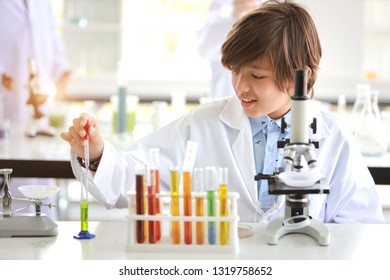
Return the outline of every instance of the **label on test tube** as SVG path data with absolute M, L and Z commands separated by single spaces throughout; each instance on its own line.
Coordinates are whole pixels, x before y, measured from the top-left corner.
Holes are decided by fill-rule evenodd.
M 216 212 L 215 193 L 217 186 L 217 171 L 215 167 L 206 167 L 206 180 L 207 202 L 207 213 L 209 217 L 214 217 L 216 216 Z M 212 221 L 211 221 L 209 222 L 208 223 L 208 243 L 211 245 L 216 244 L 216 222 Z
M 174 216 L 178 216 L 180 215 L 179 202 L 179 176 L 178 169 L 176 168 L 171 168 L 170 173 L 170 177 L 171 199 L 171 215 Z M 180 222 L 178 221 L 172 221 L 172 243 L 175 244 L 179 244 L 180 242 Z
M 224 217 L 228 216 L 228 182 L 228 169 L 226 168 L 219 168 L 219 186 L 218 190 L 219 196 L 219 216 Z M 221 245 L 226 245 L 229 241 L 229 222 L 223 221 L 220 222 L 219 240 Z
M 136 171 L 136 214 L 138 215 L 142 215 L 145 213 L 144 210 L 145 205 L 144 204 L 144 193 L 145 171 L 143 166 L 137 166 Z M 136 220 L 136 238 L 138 243 L 144 243 L 145 237 L 145 229 L 144 220 Z

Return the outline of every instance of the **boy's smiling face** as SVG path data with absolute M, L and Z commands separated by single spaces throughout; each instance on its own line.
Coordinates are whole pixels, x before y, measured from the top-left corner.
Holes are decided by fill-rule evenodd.
M 232 71 L 232 83 L 235 90 L 236 94 L 240 101 L 245 114 L 250 117 L 256 118 L 263 115 L 267 115 L 274 120 L 280 118 L 289 111 L 291 99 L 289 93 L 281 90 L 276 85 L 273 72 L 270 64 L 267 58 L 262 58 L 242 67 L 239 71 Z

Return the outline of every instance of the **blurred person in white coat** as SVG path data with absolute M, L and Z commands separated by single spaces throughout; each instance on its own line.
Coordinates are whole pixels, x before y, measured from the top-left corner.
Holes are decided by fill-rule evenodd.
M 31 109 L 27 102 L 29 96 L 27 86 L 29 75 L 28 61 L 33 58 L 36 62 L 39 78 L 43 81 L 56 84 L 57 90 L 57 94 L 61 94 L 65 87 L 70 77 L 70 67 L 67 59 L 63 42 L 56 34 L 56 24 L 50 0 L 0 0 L 0 96 L 3 107 L 0 111 L 0 120 L 7 122 L 12 126 L 17 126 L 25 129 L 31 118 Z M 11 190 L 15 196 L 22 195 L 18 192 L 16 187 L 24 184 L 47 183 L 53 182 L 43 179 L 12 179 L 11 173 Z
M 221 47 L 226 38 L 227 35 L 235 21 L 264 1 L 265 0 L 212 0 L 209 9 L 209 14 L 205 24 L 200 31 L 198 35 L 198 50 L 202 57 L 206 58 L 208 60 L 211 72 L 210 89 L 209 95 L 208 97 L 216 99 L 227 96 L 234 95 L 234 90 L 231 84 L 231 73 L 221 65 Z
M 283 158 L 285 149 L 278 149 L 278 141 L 290 138 L 290 126 L 283 130 L 280 125 L 283 116 L 289 125 L 291 118 L 291 97 L 294 92 L 294 69 L 306 69 L 308 73 L 307 91 L 312 98 L 322 53 L 319 37 L 313 20 L 303 7 L 290 1 L 272 1 L 265 3 L 243 17 L 234 25 L 222 47 L 222 64 L 233 72 L 231 82 L 236 94 L 216 101 L 200 105 L 180 118 L 136 142 L 128 151 L 120 153 L 103 137 L 96 119 L 88 114 L 83 114 L 74 120 L 68 131 L 60 134 L 71 146 L 71 162 L 74 174 L 79 179 L 83 169 L 85 125 L 89 123 L 90 171 L 90 193 L 108 208 L 128 206 L 127 191 L 135 189 L 136 166 L 140 163 L 151 165 L 152 161 L 149 154 L 149 148 L 158 148 L 160 152 L 160 185 L 162 190 L 169 191 L 170 183 L 169 168 L 173 166 L 183 167 L 186 145 L 189 140 L 199 143 L 195 167 L 215 166 L 228 168 L 229 191 L 240 193 L 237 207 L 241 222 L 268 222 L 284 214 L 284 203 L 277 197 L 268 193 L 266 183 L 259 183 L 254 180 L 254 174 L 271 174 L 279 168 L 286 168 Z M 315 117 L 317 121 L 317 132 L 310 131 L 309 140 L 318 141 L 319 148 L 315 150 L 318 167 L 322 176 L 329 183 L 329 194 L 318 194 L 310 195 L 309 213 L 312 218 L 325 223 L 384 223 L 381 204 L 372 178 L 349 127 L 336 116 L 315 106 L 311 106 L 310 119 Z M 302 161 L 302 170 L 308 170 L 307 162 Z M 261 141 L 255 140 L 258 135 Z

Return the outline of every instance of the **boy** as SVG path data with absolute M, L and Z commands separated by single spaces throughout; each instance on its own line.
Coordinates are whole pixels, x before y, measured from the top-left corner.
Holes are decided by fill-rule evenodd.
M 196 161 L 196 167 L 215 166 L 229 167 L 229 189 L 240 194 L 238 205 L 238 213 L 242 222 L 269 221 L 284 214 L 283 204 L 276 204 L 276 197 L 268 195 L 267 184 L 254 182 L 254 174 L 261 173 L 269 174 L 279 167 L 283 167 L 283 149 L 277 149 L 277 141 L 289 137 L 289 129 L 282 133 L 280 128 L 281 118 L 290 119 L 290 106 L 294 85 L 293 69 L 308 69 L 308 90 L 311 94 L 316 78 L 321 55 L 321 46 L 314 23 L 307 11 L 300 6 L 288 1 L 269 1 L 243 17 L 234 25 L 222 47 L 222 64 L 232 71 L 232 83 L 237 95 L 200 106 L 177 120 L 135 143 L 129 151 L 123 154 L 116 153 L 114 147 L 101 136 L 97 122 L 93 117 L 83 114 L 74 121 L 68 132 L 62 134 L 63 139 L 70 143 L 72 152 L 72 165 L 75 175 L 79 176 L 81 170 L 75 156 L 83 157 L 83 137 L 86 133 L 83 127 L 88 120 L 91 125 L 90 130 L 90 157 L 92 162 L 96 160 L 97 169 L 90 187 L 90 193 L 109 208 L 127 206 L 126 193 L 130 188 L 134 189 L 135 167 L 138 162 L 149 163 L 148 148 L 159 148 L 161 156 L 160 167 L 162 189 L 169 190 L 169 166 L 182 166 L 187 139 L 198 143 L 198 151 Z M 317 133 L 309 138 L 319 142 L 319 148 L 316 152 L 318 165 L 321 169 L 322 176 L 329 181 L 330 195 L 314 195 L 310 197 L 309 215 L 325 223 L 331 222 L 342 223 L 384 223 L 383 215 L 373 180 L 368 170 L 348 128 L 343 126 L 335 116 L 329 113 L 314 110 L 313 115 L 317 120 Z

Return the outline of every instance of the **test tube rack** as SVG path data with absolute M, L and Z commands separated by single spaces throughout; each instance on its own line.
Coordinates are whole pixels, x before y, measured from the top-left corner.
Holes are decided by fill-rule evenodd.
M 183 195 L 179 195 L 180 205 L 180 216 L 174 216 L 170 214 L 171 192 L 163 192 L 156 194 L 156 198 L 160 198 L 162 212 L 156 215 L 140 214 L 136 214 L 136 196 L 135 192 L 128 192 L 129 206 L 128 221 L 127 250 L 130 252 L 141 252 L 146 253 L 150 252 L 154 253 L 158 252 L 171 253 L 219 253 L 238 254 L 239 249 L 238 226 L 239 217 L 237 213 L 237 201 L 240 195 L 235 192 L 229 192 L 227 197 L 228 199 L 228 216 L 219 216 L 219 198 L 217 193 L 215 194 L 216 216 L 207 216 L 207 202 L 204 198 L 204 216 L 195 216 L 195 197 L 201 195 L 205 198 L 206 192 L 199 193 L 191 192 L 192 210 L 192 216 L 184 216 L 182 211 L 183 201 Z M 151 221 L 160 221 L 161 227 L 161 238 L 158 242 L 151 244 L 146 236 L 144 243 L 138 243 L 136 239 L 136 222 L 141 220 L 146 222 Z M 229 241 L 225 244 L 220 244 L 219 239 L 219 226 L 220 222 L 229 222 Z M 172 244 L 171 225 L 172 221 L 180 221 L 180 244 Z M 184 244 L 184 222 L 192 222 L 192 244 Z M 216 222 L 216 244 L 208 244 L 208 222 Z M 204 222 L 204 244 L 197 244 L 196 239 L 196 222 Z M 147 209 L 147 194 L 145 194 L 145 204 Z

